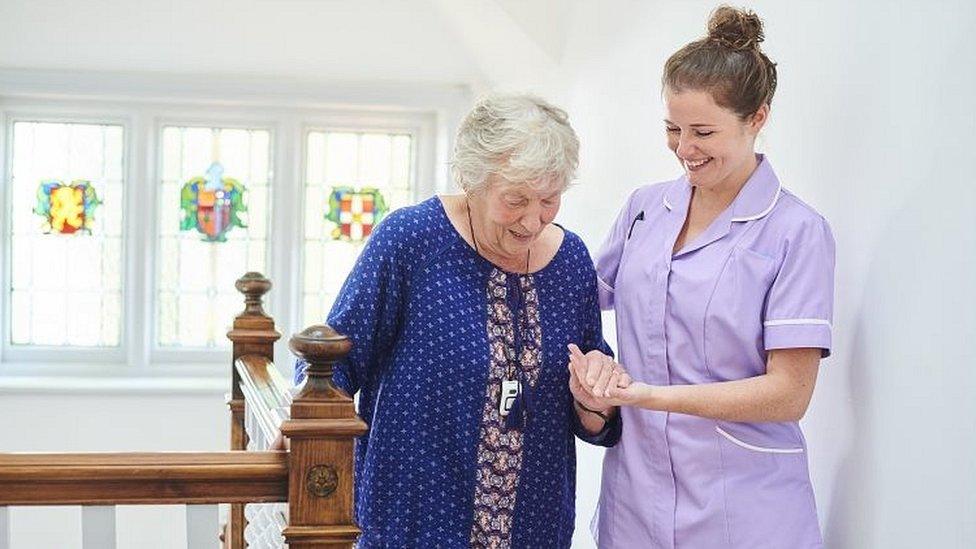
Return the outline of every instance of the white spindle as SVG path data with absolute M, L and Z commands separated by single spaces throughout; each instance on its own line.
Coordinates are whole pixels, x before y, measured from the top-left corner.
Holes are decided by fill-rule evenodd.
M 187 549 L 216 549 L 219 545 L 219 511 L 217 505 L 186 505 L 186 512 Z
M 0 506 L 0 549 L 10 549 L 10 536 L 9 521 L 8 508 L 5 506 Z
M 116 549 L 116 512 L 114 506 L 82 506 L 82 549 Z

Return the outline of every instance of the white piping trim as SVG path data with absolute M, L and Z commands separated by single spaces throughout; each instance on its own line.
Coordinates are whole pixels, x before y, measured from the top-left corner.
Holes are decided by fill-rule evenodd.
M 758 214 L 752 216 L 738 217 L 733 217 L 730 221 L 737 222 L 741 222 L 754 220 L 759 219 L 767 215 L 775 206 L 781 194 L 782 187 L 782 183 L 779 183 L 777 191 L 771 204 L 763 211 Z
M 668 200 L 666 194 L 662 196 L 662 200 L 663 204 L 668 210 L 672 210 L 673 206 L 671 204 Z
M 716 425 L 715 430 L 731 442 L 743 448 L 757 452 L 785 454 L 801 453 L 805 452 L 803 448 L 768 448 L 755 446 L 744 442 L 736 438 Z
M 832 329 L 832 325 L 830 321 L 821 319 L 805 318 L 801 318 L 799 319 L 792 319 L 770 320 L 763 323 L 764 326 L 798 325 L 824 325 Z
M 601 277 L 597 276 L 597 280 L 599 285 L 603 287 L 603 289 L 604 289 L 612 293 L 616 290 L 611 286 L 604 281 Z

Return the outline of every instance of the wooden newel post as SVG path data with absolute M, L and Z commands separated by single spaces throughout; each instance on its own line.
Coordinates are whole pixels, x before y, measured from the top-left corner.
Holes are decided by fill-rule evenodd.
M 258 272 L 248 272 L 236 281 L 235 287 L 245 296 L 245 309 L 234 320 L 232 330 L 226 335 L 233 343 L 233 357 L 231 362 L 232 384 L 228 405 L 231 412 L 231 450 L 246 450 L 248 441 L 245 429 L 245 401 L 240 385 L 240 377 L 235 366 L 237 359 L 245 355 L 261 355 L 273 362 L 273 345 L 282 335 L 275 330 L 274 320 L 263 310 L 263 297 L 272 287 L 271 281 Z M 245 521 L 243 504 L 232 504 L 231 508 L 229 533 L 230 537 L 229 546 L 235 549 L 245 547 L 244 538 Z
M 332 383 L 332 365 L 351 350 L 352 342 L 326 325 L 314 325 L 292 337 L 289 346 L 294 353 L 308 363 L 306 379 L 292 403 L 290 419 L 282 424 L 281 430 L 290 440 L 289 473 L 289 524 L 283 533 L 290 549 L 303 549 L 329 547 L 351 547 L 360 532 L 354 521 L 353 506 L 353 444 L 356 437 L 366 432 L 368 426 L 356 415 L 352 399 L 336 389 Z

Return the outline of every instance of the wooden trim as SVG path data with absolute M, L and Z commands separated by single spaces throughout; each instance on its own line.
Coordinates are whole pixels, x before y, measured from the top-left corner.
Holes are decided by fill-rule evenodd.
M 286 452 L 230 452 L 208 453 L 174 452 L 170 453 L 81 453 L 59 454 L 0 454 L 0 505 L 85 505 L 286 502 L 288 494 L 288 457 Z

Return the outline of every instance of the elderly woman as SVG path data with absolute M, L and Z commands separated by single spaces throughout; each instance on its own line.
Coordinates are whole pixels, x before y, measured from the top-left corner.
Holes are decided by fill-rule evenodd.
M 476 105 L 459 129 L 451 171 L 464 194 L 436 197 L 393 213 L 375 230 L 327 318 L 331 326 L 353 339 L 353 351 L 335 370 L 335 383 L 350 394 L 359 393 L 359 412 L 371 428 L 356 444 L 356 517 L 363 532 L 359 547 L 570 547 L 574 525 L 575 475 L 574 434 L 595 444 L 612 445 L 620 436 L 620 421 L 614 410 L 588 399 L 575 403 L 568 389 L 567 344 L 578 341 L 582 350 L 608 351 L 602 337 L 595 273 L 588 251 L 577 236 L 552 222 L 578 162 L 578 140 L 563 111 L 532 96 L 506 95 L 489 97 Z M 300 381 L 304 368 L 300 363 L 296 375 Z

